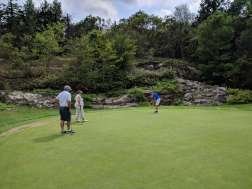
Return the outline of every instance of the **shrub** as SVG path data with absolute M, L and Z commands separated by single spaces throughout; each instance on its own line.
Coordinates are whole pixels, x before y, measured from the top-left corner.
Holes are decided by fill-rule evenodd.
M 228 92 L 229 96 L 227 102 L 227 103 L 232 104 L 240 104 L 251 103 L 252 101 L 252 92 L 251 90 L 247 90 L 233 89 L 228 89 Z
M 128 91 L 129 97 L 133 99 L 135 102 L 142 103 L 147 101 L 147 98 L 145 97 L 144 90 L 140 88 L 135 88 L 131 89 Z
M 173 79 L 174 77 L 174 73 L 172 70 L 168 69 L 164 69 L 156 71 L 152 71 L 141 69 L 137 69 L 131 74 L 133 75 L 128 76 L 129 84 L 130 82 L 130 87 L 135 86 L 149 86 L 156 85 L 157 83 L 157 81 L 164 79 Z
M 82 95 L 82 96 L 84 100 L 85 108 L 91 108 L 91 104 L 92 104 L 94 98 L 96 98 L 96 95 L 94 94 L 86 94 Z
M 168 80 L 166 81 L 161 81 L 156 84 L 153 88 L 153 90 L 154 90 L 161 93 L 179 93 L 180 91 L 178 86 L 176 80 Z

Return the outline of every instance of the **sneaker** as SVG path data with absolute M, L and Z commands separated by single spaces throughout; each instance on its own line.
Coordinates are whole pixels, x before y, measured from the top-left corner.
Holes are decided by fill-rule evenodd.
M 75 131 L 74 130 L 70 130 L 66 132 L 73 134 L 71 133 L 75 133 Z

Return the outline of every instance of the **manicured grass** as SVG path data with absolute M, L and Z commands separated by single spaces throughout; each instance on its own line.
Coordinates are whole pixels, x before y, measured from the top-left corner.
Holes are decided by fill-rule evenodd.
M 67 189 L 71 188 L 76 189 L 252 189 L 252 105 L 246 106 L 204 107 L 172 107 L 162 108 L 160 114 L 153 114 L 151 108 L 140 108 L 113 110 L 95 111 L 86 113 L 90 122 L 83 124 L 74 124 L 77 134 L 61 136 L 59 132 L 57 117 L 40 121 L 41 127 L 27 129 L 21 132 L 0 138 L 0 188 L 7 189 Z
M 10 105 L 0 104 L 0 133 L 7 131 L 7 130 L 32 121 L 50 116 L 57 115 L 57 111 L 56 110 L 42 109 L 28 107 L 20 106 L 16 106 Z

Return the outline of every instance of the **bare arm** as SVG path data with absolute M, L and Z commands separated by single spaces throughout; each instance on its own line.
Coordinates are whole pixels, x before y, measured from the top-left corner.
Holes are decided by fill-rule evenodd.
M 68 101 L 68 105 L 70 111 L 71 108 L 71 101 Z
M 81 106 L 80 102 L 81 100 L 80 101 L 80 96 L 77 97 L 77 102 L 78 106 Z

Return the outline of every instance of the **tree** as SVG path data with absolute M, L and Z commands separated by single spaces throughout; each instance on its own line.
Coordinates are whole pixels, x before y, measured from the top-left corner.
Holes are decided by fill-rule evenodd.
M 178 22 L 172 17 L 166 17 L 163 22 L 159 25 L 155 33 L 156 33 L 155 42 L 152 43 L 152 47 L 153 45 L 156 50 L 155 51 L 155 55 L 157 56 L 173 58 L 187 58 L 191 55 L 191 51 L 193 50 L 192 46 L 194 43 L 192 42 L 193 34 L 193 29 L 189 23 L 186 23 Z
M 20 16 L 22 13 L 20 7 L 17 3 L 16 0 L 9 0 L 5 9 L 4 16 L 6 21 L 6 26 L 7 30 L 13 34 L 18 34 L 20 30 L 20 20 L 21 22 Z
M 2 35 L 0 39 L 0 57 L 5 59 L 5 60 L 9 61 L 10 64 L 19 65 L 23 63 L 24 54 L 17 48 L 14 45 L 15 36 L 14 35 L 10 33 L 5 33 L 7 34 Z
M 62 10 L 61 3 L 57 0 L 53 0 L 51 7 L 51 15 L 52 13 L 51 22 L 54 23 L 61 22 L 62 20 L 62 16 L 63 18 L 62 14 Z
M 48 26 L 48 29 L 42 32 L 37 32 L 33 41 L 33 46 L 32 51 L 35 57 L 46 59 L 51 59 L 49 58 L 57 54 L 62 50 L 59 44 L 60 40 L 62 40 L 62 38 L 64 31 L 64 25 L 60 23 L 59 23 Z
M 102 30 L 102 28 L 104 20 L 101 18 L 97 16 L 98 17 L 95 17 L 91 15 L 89 15 L 83 20 L 73 25 L 70 25 L 68 29 L 68 36 L 73 37 L 80 37 L 84 34 L 86 34 L 93 30 Z
M 174 16 L 176 21 L 178 22 L 187 23 L 191 23 L 193 21 L 194 17 L 193 13 L 191 13 L 187 5 L 185 4 L 175 7 L 175 9 Z
M 112 31 L 116 33 L 123 33 L 128 35 L 132 39 L 136 42 L 137 49 L 136 51 L 136 55 L 137 57 L 141 57 L 148 56 L 152 48 L 151 47 L 155 41 L 155 33 L 158 27 L 158 24 L 162 23 L 161 19 L 155 16 L 146 14 L 146 13 L 142 11 L 138 11 L 138 12 L 134 14 L 130 17 L 127 19 L 122 19 L 119 24 L 112 27 Z
M 239 69 L 237 69 L 235 74 L 237 79 L 233 82 L 235 86 L 235 87 L 239 87 L 252 89 L 252 81 L 251 77 L 252 71 L 252 18 L 248 18 L 245 29 L 241 32 L 240 37 L 236 39 L 237 49 L 236 55 L 237 57 L 236 65 L 237 65 Z
M 198 15 L 196 19 L 196 23 L 197 25 L 204 21 L 205 20 L 210 16 L 216 12 L 216 11 L 221 9 L 221 4 L 222 6 L 225 1 L 226 0 L 202 0 L 200 4 L 200 7 Z
M 26 0 L 25 4 L 24 5 L 24 33 L 30 35 L 34 34 L 36 31 L 37 18 L 36 17 L 36 10 L 34 5 L 33 0 Z
M 235 0 L 233 1 L 232 1 L 230 6 L 228 10 L 228 13 L 236 16 L 248 15 L 249 11 L 251 11 L 252 3 L 250 0 Z
M 37 28 L 41 31 L 45 30 L 47 27 L 47 26 L 58 22 L 62 22 L 62 10 L 60 1 L 54 0 L 52 4 L 48 3 L 47 0 L 44 0 L 39 9 L 37 14 L 38 20 Z
M 5 13 L 6 5 L 2 3 L 0 5 L 0 35 L 4 34 L 6 31 L 6 22 Z
M 104 33 L 100 31 L 94 30 L 93 31 L 77 39 L 73 42 L 72 55 L 76 56 L 78 60 L 75 65 L 74 65 L 69 68 L 68 77 L 72 84 L 81 88 L 83 85 L 91 90 L 98 91 L 108 91 L 109 89 L 126 87 L 126 81 L 127 72 L 130 70 L 134 56 L 135 50 L 134 43 L 129 39 L 125 36 L 115 36 L 115 38 L 110 38 Z
M 232 56 L 232 43 L 234 36 L 234 29 L 232 25 L 234 19 L 226 13 L 217 12 L 211 16 L 207 18 L 207 20 L 200 24 L 197 31 L 198 47 L 196 53 L 199 60 L 200 65 L 203 75 L 203 79 L 210 81 L 213 83 L 218 84 L 229 83 L 230 76 L 229 73 L 235 68 L 233 63 Z

